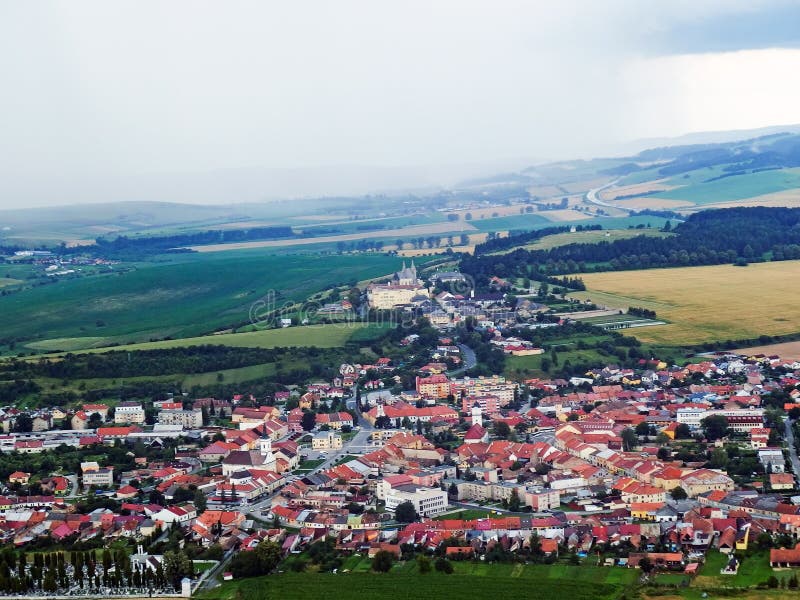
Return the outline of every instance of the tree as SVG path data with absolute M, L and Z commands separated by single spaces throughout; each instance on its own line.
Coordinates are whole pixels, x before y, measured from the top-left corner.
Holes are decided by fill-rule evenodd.
M 675 500 L 685 500 L 688 496 L 687 492 L 681 486 L 677 486 L 670 491 L 671 497 Z
M 638 438 L 634 430 L 627 426 L 621 433 L 623 444 L 623 448 L 625 451 L 629 451 L 633 449 L 638 443 Z
M 395 513 L 395 520 L 402 523 L 410 523 L 416 521 L 418 515 L 417 514 L 413 503 L 409 501 L 405 501 L 396 506 Z
M 728 426 L 727 418 L 723 415 L 712 415 L 705 418 L 700 422 L 705 436 L 708 440 L 713 441 L 722 438 L 727 434 Z
M 382 573 L 388 572 L 392 567 L 394 560 L 394 554 L 385 550 L 380 550 L 373 556 L 371 567 L 374 571 Z
M 304 431 L 311 431 L 315 427 L 316 423 L 316 416 L 314 412 L 309 411 L 304 413 L 301 419 L 301 425 Z
M 675 439 L 688 439 L 692 437 L 691 430 L 687 424 L 681 423 L 676 426 L 675 433 Z
M 653 569 L 653 565 L 650 559 L 646 556 L 639 560 L 638 564 L 640 568 L 645 574 L 649 574 Z
M 192 563 L 187 556 L 182 550 L 176 551 L 167 550 L 163 555 L 164 573 L 168 581 L 173 585 L 175 589 L 179 588 L 181 580 L 185 577 L 193 575 L 193 567 Z
M 669 460 L 671 453 L 668 447 L 660 446 L 657 452 L 657 459 L 664 461 Z
M 513 512 L 519 512 L 521 504 L 519 494 L 515 487 L 511 492 L 508 504 L 509 509 Z
M 493 426 L 493 431 L 495 436 L 502 439 L 507 439 L 511 431 L 509 425 L 502 421 L 496 421 Z
M 727 466 L 728 462 L 728 454 L 724 448 L 716 448 L 711 452 L 710 462 L 711 468 L 718 468 L 723 469 Z
M 280 545 L 269 540 L 264 540 L 256 546 L 254 551 L 258 557 L 262 572 L 266 574 L 274 570 L 278 565 L 282 559 L 283 554 Z
M 33 428 L 33 421 L 31 417 L 28 413 L 23 412 L 16 417 L 14 424 L 14 431 L 19 432 L 31 432 Z
M 198 489 L 195 493 L 194 498 L 194 504 L 198 513 L 201 513 L 205 511 L 207 507 L 207 499 L 205 495 L 202 491 Z
M 640 436 L 645 436 L 650 434 L 650 425 L 645 421 L 643 421 L 637 424 L 635 429 L 635 433 Z
M 431 562 L 430 558 L 424 555 L 418 555 L 416 559 L 417 564 L 419 573 L 424 574 L 428 573 L 432 570 Z
M 450 561 L 444 558 L 440 557 L 435 562 L 435 569 L 439 572 L 447 574 L 453 574 L 453 567 Z

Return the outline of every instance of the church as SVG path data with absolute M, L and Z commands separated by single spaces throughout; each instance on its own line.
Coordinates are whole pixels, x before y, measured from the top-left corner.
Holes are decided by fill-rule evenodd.
M 370 308 L 387 310 L 402 306 L 415 304 L 427 300 L 429 296 L 429 292 L 424 286 L 422 281 L 418 278 L 417 269 L 412 259 L 410 266 L 407 267 L 404 261 L 400 270 L 394 274 L 387 283 L 377 284 L 370 284 L 367 289 L 367 297 Z

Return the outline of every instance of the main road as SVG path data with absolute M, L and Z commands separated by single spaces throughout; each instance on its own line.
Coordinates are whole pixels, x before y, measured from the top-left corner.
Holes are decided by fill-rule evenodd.
M 792 466 L 796 483 L 796 486 L 800 486 L 800 460 L 797 453 L 792 425 L 792 419 L 787 418 L 784 420 L 785 438 L 789 447 L 790 459 Z

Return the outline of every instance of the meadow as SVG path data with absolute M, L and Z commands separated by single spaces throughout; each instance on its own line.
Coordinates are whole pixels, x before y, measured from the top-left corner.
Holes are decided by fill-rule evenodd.
M 800 304 L 796 300 L 800 291 L 799 264 L 797 260 L 754 264 L 744 267 L 725 265 L 580 274 L 588 290 L 570 295 L 613 308 L 642 307 L 655 310 L 659 319 L 668 321 L 667 325 L 630 329 L 623 332 L 644 341 L 668 345 L 695 344 L 711 341 L 756 338 L 761 335 L 777 335 L 795 332 L 800 328 Z
M 274 291 L 274 308 L 302 301 L 314 293 L 327 287 L 390 274 L 399 267 L 399 258 L 377 254 L 321 256 L 274 256 L 255 251 L 231 253 L 170 255 L 163 262 L 141 263 L 128 272 L 79 278 L 30 288 L 0 297 L 0 330 L 4 338 L 16 340 L 18 348 L 26 343 L 35 343 L 34 348 L 45 350 L 68 350 L 104 346 L 114 343 L 144 342 L 155 339 L 193 337 L 229 327 L 237 327 L 249 323 L 251 306 Z
M 530 244 L 522 246 L 527 249 L 538 250 L 548 250 L 557 247 L 575 243 L 590 243 L 611 242 L 622 239 L 628 239 L 644 235 L 650 237 L 665 237 L 673 234 L 666 233 L 659 230 L 660 229 L 610 229 L 582 231 L 577 231 L 573 233 L 563 233 L 546 236 Z

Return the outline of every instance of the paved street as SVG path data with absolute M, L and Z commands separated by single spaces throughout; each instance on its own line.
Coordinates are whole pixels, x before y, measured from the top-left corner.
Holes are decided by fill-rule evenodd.
M 794 441 L 794 436 L 792 428 L 792 420 L 788 418 L 784 419 L 785 436 L 789 449 L 790 455 L 790 459 L 794 473 L 796 484 L 800 484 L 800 463 Z

